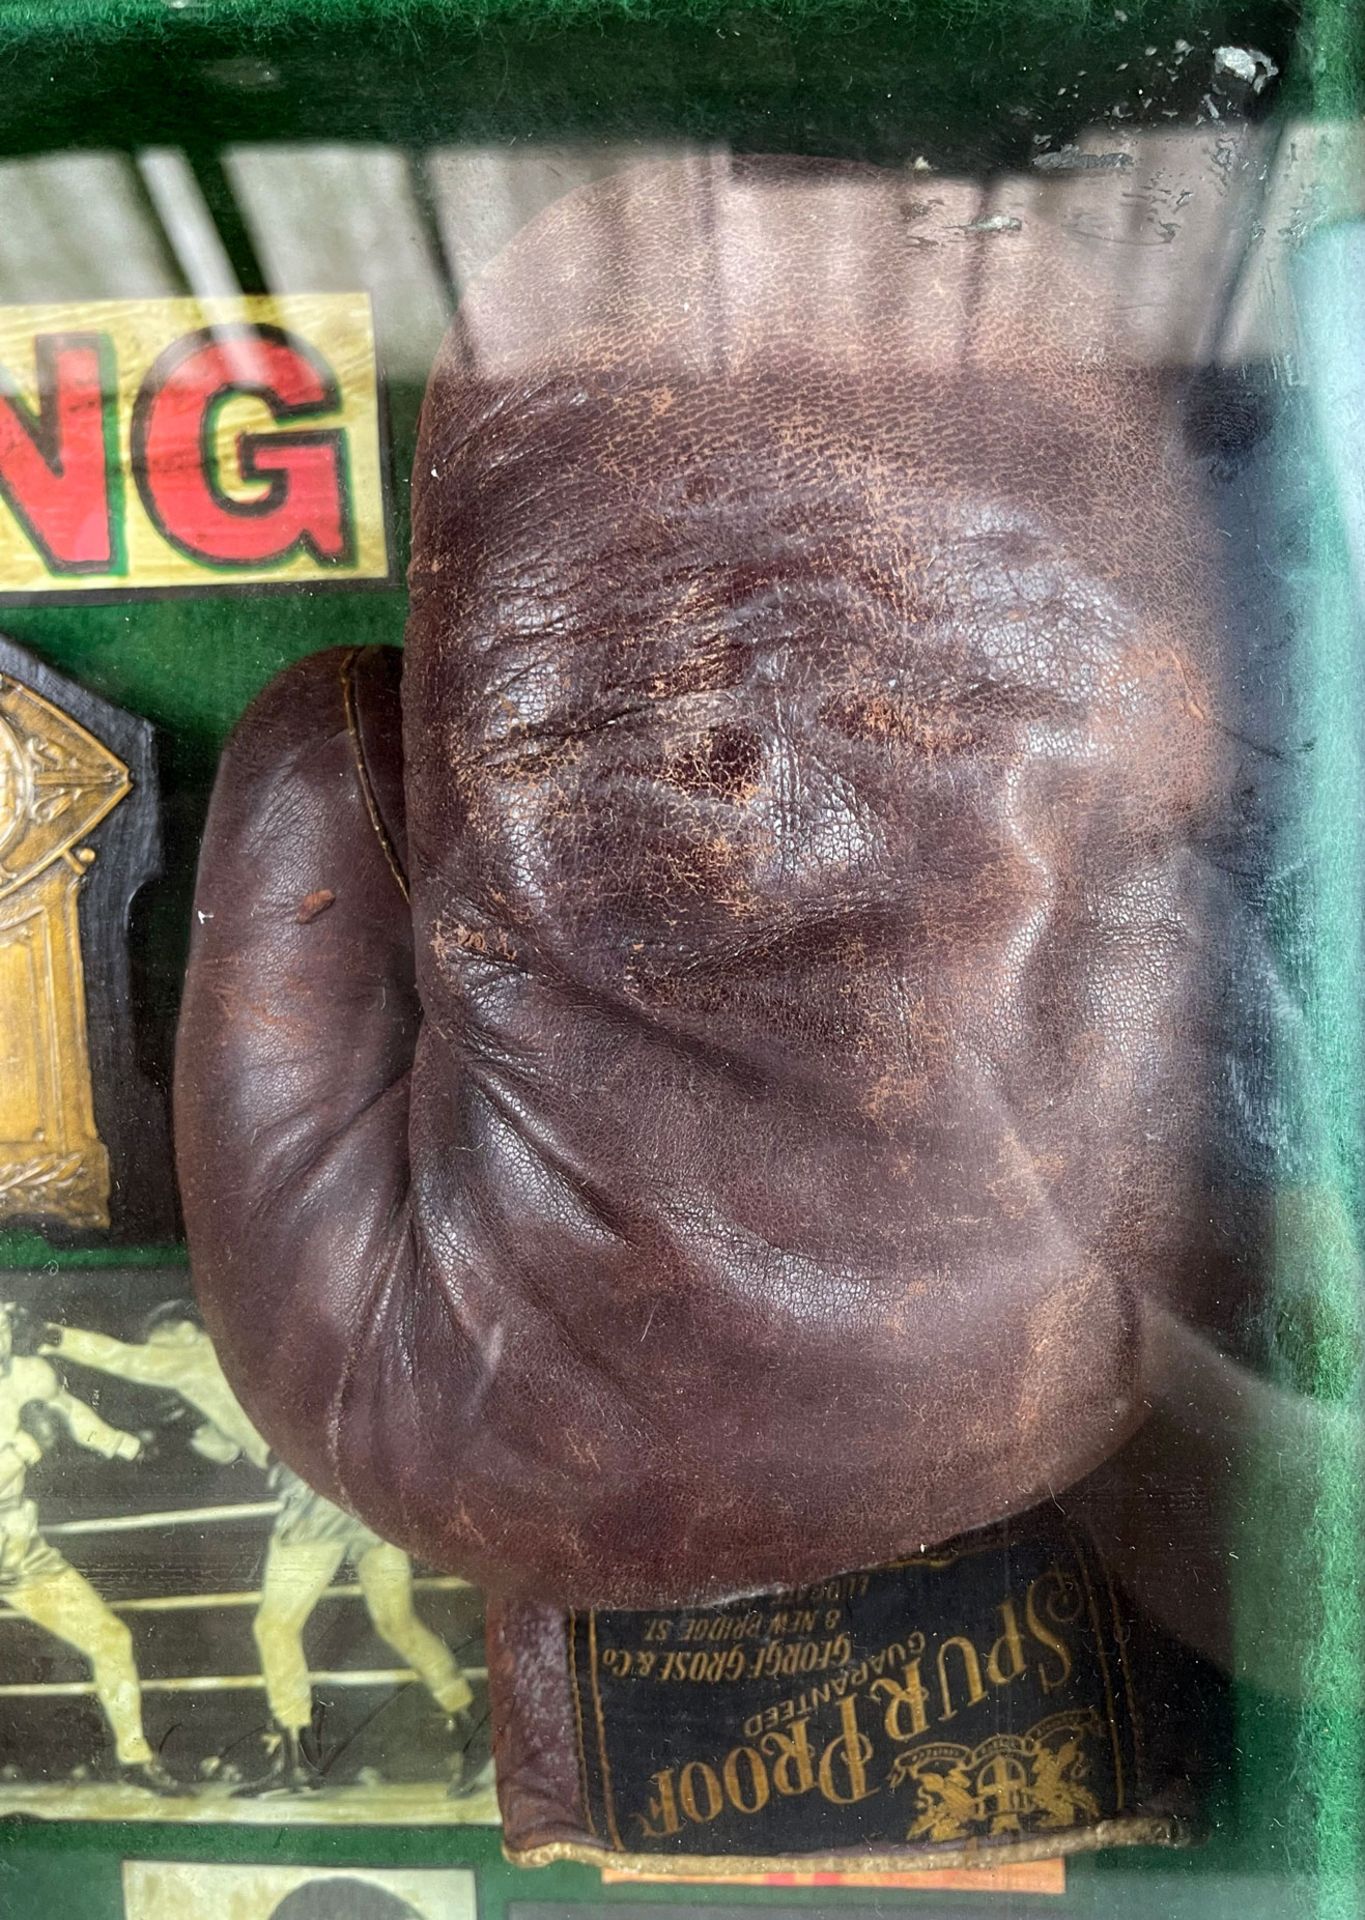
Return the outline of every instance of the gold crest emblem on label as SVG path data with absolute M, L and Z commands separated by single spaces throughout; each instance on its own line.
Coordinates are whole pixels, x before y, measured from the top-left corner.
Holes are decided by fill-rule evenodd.
M 0 672 L 0 1220 L 38 1216 L 77 1229 L 109 1226 L 109 1160 L 94 1117 L 78 912 L 79 894 L 95 852 L 81 843 L 132 789 L 126 765 L 68 715 L 13 678 Z
M 1098 1801 L 1086 1783 L 1088 1736 L 1100 1731 L 1099 1716 L 1090 1710 L 1051 1715 L 1024 1734 L 998 1733 L 975 1748 L 945 1741 L 901 1753 L 893 1766 L 890 1785 L 914 1787 L 917 1813 L 906 1834 L 907 1841 L 943 1842 L 1063 1829 L 1102 1817 Z

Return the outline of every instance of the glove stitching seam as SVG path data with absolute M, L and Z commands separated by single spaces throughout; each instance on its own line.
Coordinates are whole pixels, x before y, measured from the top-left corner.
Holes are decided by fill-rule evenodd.
M 347 731 L 362 798 L 369 820 L 386 860 L 405 901 L 411 901 L 408 883 L 380 813 L 364 754 L 359 728 L 354 682 L 354 668 L 360 649 L 350 649 L 340 665 L 340 678 Z

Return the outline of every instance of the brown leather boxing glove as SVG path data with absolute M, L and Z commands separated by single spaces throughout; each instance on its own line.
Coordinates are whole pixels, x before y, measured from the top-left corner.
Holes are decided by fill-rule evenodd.
M 1136 1302 L 1199 1286 L 1209 877 L 1195 850 L 1224 789 L 1207 534 L 1157 381 L 1108 357 L 1081 278 L 1046 238 L 983 287 L 964 188 L 916 202 L 903 177 L 799 163 L 695 161 L 640 171 L 575 192 L 524 232 L 469 292 L 430 380 L 415 471 L 412 600 L 400 705 L 396 654 L 321 655 L 290 671 L 248 713 L 225 753 L 204 844 L 176 1083 L 179 1160 L 196 1283 L 224 1366 L 272 1444 L 311 1483 L 420 1556 L 509 1593 L 612 1606 L 715 1600 L 867 1566 L 1024 1508 L 1087 1472 L 1133 1429 Z
M 1218 1674 L 1132 1609 L 1092 1538 L 1050 1500 L 1031 1513 L 896 1563 L 718 1607 L 560 1611 L 530 1600 L 495 1604 L 488 1619 L 489 1685 L 505 1850 L 524 1865 L 570 1858 L 662 1876 L 891 1871 L 1017 1863 L 1121 1845 L 1180 1845 L 1202 1836 L 1216 1756 L 1230 1745 L 1225 1694 Z

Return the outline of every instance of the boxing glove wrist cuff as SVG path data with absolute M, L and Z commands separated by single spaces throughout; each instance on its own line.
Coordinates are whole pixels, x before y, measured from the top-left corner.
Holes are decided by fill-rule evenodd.
M 912 1559 L 782 1594 L 687 1610 L 561 1612 L 520 1602 L 497 1606 L 490 1627 L 490 1668 L 506 1851 L 524 1865 L 571 1858 L 668 1874 L 924 1868 L 1034 1859 L 1125 1844 L 1181 1844 L 1199 1836 L 1204 1783 L 1200 1754 L 1222 1705 L 1221 1684 L 1209 1669 L 1138 1622 L 1107 1574 L 1092 1541 L 1049 1508 Z

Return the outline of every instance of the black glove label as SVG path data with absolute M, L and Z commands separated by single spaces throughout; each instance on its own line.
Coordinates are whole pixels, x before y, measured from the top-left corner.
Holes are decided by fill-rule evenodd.
M 570 1657 L 583 1791 L 592 1833 L 614 1851 L 729 1855 L 818 1854 L 852 1847 L 931 1848 L 1057 1836 L 1121 1815 L 1135 1805 L 1142 1752 L 1119 1601 L 1090 1545 L 1054 1515 L 1037 1514 L 930 1554 L 780 1595 L 676 1612 L 597 1611 L 570 1616 Z

